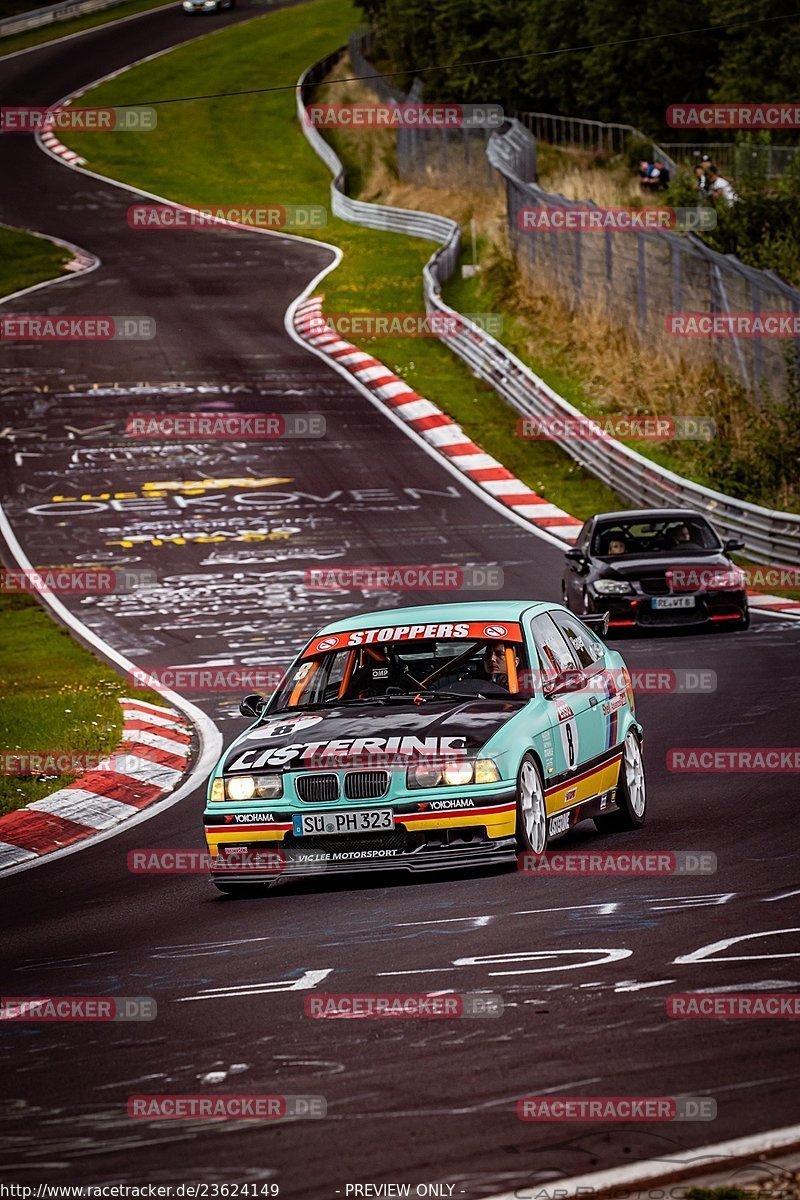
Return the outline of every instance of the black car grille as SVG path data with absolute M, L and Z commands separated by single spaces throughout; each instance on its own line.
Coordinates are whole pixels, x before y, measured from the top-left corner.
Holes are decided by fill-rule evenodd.
M 281 846 L 286 850 L 301 850 L 322 853 L 335 853 L 374 850 L 395 850 L 401 853 L 408 849 L 408 835 L 404 826 L 400 825 L 393 830 L 378 834 L 325 836 L 298 836 L 287 834 Z
M 333 774 L 309 774 L 298 776 L 295 782 L 295 786 L 299 799 L 304 802 L 315 803 L 335 801 L 339 795 L 339 785 L 337 776 Z
M 649 595 L 665 595 L 670 593 L 669 585 L 666 576 L 658 576 L 654 577 L 644 577 L 638 581 L 641 587 L 643 592 Z
M 346 774 L 344 781 L 344 794 L 349 799 L 375 799 L 383 797 L 389 789 L 389 773 L 385 771 L 362 771 Z

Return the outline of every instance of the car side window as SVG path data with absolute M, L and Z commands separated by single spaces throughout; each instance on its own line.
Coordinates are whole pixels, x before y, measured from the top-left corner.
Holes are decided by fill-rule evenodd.
M 587 521 L 582 528 L 580 533 L 575 542 L 575 547 L 587 553 L 589 552 L 589 546 L 591 526 L 591 521 Z
M 553 612 L 552 618 L 571 648 L 581 668 L 588 670 L 599 668 L 604 659 L 604 649 L 602 645 L 579 621 L 565 613 L 559 612 Z
M 579 661 L 549 614 L 545 613 L 531 619 L 531 631 L 538 654 L 543 681 L 547 682 L 563 671 L 579 669 Z

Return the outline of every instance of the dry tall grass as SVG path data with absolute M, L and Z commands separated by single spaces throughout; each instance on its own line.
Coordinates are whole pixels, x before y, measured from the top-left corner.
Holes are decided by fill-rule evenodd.
M 693 354 L 694 346 L 641 345 L 625 314 L 584 305 L 578 310 L 558 289 L 558 280 L 541 273 L 532 277 L 522 270 L 508 244 L 504 186 L 480 187 L 432 175 L 424 187 L 398 179 L 394 165 L 394 133 L 339 132 L 336 139 L 350 163 L 358 163 L 358 196 L 366 200 L 443 214 L 462 223 L 468 244 L 470 221 L 476 222 L 485 304 L 506 317 L 506 343 L 538 372 L 558 374 L 582 396 L 580 403 L 590 415 L 621 414 L 628 416 L 704 416 L 717 421 L 718 437 L 713 443 L 670 443 L 668 463 L 674 467 L 723 489 L 791 509 L 798 507 L 797 488 L 777 471 L 771 480 L 760 462 L 769 452 L 769 410 L 759 410 L 739 386 L 714 365 Z M 605 207 L 658 203 L 656 198 L 640 196 L 637 179 L 621 164 L 607 171 L 592 163 L 590 155 L 567 151 L 543 155 L 547 168 L 540 177 L 542 187 L 572 199 L 591 199 Z M 374 94 L 363 84 L 351 83 L 336 98 L 344 102 L 375 102 Z M 349 62 L 338 65 L 336 75 L 349 74 Z

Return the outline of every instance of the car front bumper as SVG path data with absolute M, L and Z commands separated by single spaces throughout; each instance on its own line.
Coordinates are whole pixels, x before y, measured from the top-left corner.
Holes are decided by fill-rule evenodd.
M 281 861 L 268 870 L 226 868 L 220 864 L 211 871 L 213 882 L 249 884 L 274 884 L 291 879 L 329 874 L 398 871 L 417 873 L 462 870 L 472 867 L 514 863 L 516 854 L 516 840 L 514 836 L 497 839 L 474 840 L 468 843 L 437 846 L 419 846 L 410 850 L 371 848 L 299 848 L 295 846 L 281 850 L 276 842 L 274 848 Z M 264 854 L 265 843 L 258 843 L 258 852 Z
M 272 822 L 248 822 L 247 806 L 223 806 L 229 811 L 220 813 L 217 806 L 209 804 L 204 815 L 207 849 L 213 861 L 212 878 L 221 882 L 277 882 L 278 878 L 327 872 L 396 869 L 412 871 L 459 869 L 474 863 L 492 863 L 513 860 L 516 843 L 516 804 L 514 787 L 507 782 L 492 793 L 453 801 L 458 807 L 435 810 L 432 805 L 443 801 L 424 799 L 391 804 L 395 817 L 395 829 L 385 832 L 344 835 L 295 836 L 292 817 L 299 811 L 324 811 L 314 807 L 271 813 Z M 258 872 L 259 856 L 273 854 L 278 863 Z M 245 869 L 235 867 L 237 861 L 247 863 Z M 225 859 L 231 859 L 233 865 L 228 869 Z
M 745 620 L 749 608 L 746 593 L 737 591 L 696 593 L 694 606 L 687 608 L 661 609 L 654 606 L 653 601 L 660 598 L 648 595 L 598 595 L 591 593 L 587 596 L 588 613 L 609 612 L 609 630 L 675 628 L 690 626 L 705 626 Z

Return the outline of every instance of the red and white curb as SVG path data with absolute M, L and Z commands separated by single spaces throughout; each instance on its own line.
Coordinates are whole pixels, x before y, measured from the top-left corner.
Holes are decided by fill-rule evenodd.
M 764 594 L 748 589 L 748 596 L 751 607 L 756 608 L 761 611 L 800 616 L 800 601 L 792 600 L 788 598 Z
M 83 164 L 86 160 L 79 156 L 77 152 L 71 150 L 63 144 L 51 130 L 46 130 L 39 135 L 42 143 L 51 153 L 67 162 L 78 164 Z
M 469 438 L 456 422 L 429 400 L 420 396 L 381 362 L 344 339 L 322 320 L 323 296 L 317 295 L 301 300 L 287 316 L 296 335 L 317 352 L 328 357 L 425 440 L 430 450 L 440 456 L 511 513 L 547 534 L 568 543 L 575 542 L 583 523 L 535 492 Z M 800 618 L 800 603 L 778 597 L 751 592 L 750 606 L 763 612 Z M 36 136 L 43 149 L 72 167 L 80 169 L 85 160 L 59 142 L 49 130 Z M 65 97 L 56 107 L 64 107 L 98 85 L 138 64 L 134 63 Z M 83 174 L 101 179 L 129 191 L 133 189 L 84 169 Z M 165 203 L 175 203 L 151 193 L 136 191 Z M 329 247 L 340 260 L 341 250 L 328 243 L 320 243 Z M 80 270 L 84 265 L 77 259 L 67 269 Z M 161 51 L 140 61 L 145 63 L 169 51 Z M 237 226 L 236 222 L 220 220 L 220 224 Z M 282 234 L 292 240 L 306 240 L 292 235 Z
M 297 304 L 294 315 L 294 327 L 301 339 L 318 352 L 325 354 L 419 433 L 433 449 L 477 484 L 493 498 L 540 529 L 568 543 L 575 542 L 583 523 L 533 491 L 499 462 L 473 442 L 455 421 L 426 398 L 420 396 L 381 362 L 344 339 L 325 322 L 322 314 L 323 296 L 316 295 Z M 750 605 L 762 611 L 800 615 L 800 602 L 751 591 Z
M 473 442 L 455 421 L 431 402 L 418 394 L 381 362 L 343 339 L 325 323 L 322 314 L 322 296 L 314 296 L 300 303 L 295 310 L 294 322 L 296 331 L 303 340 L 347 370 L 361 384 L 419 433 L 431 447 L 495 499 L 535 526 L 567 541 L 574 541 L 583 523 L 534 492 L 499 462 Z
M 174 789 L 187 771 L 191 758 L 192 729 L 174 709 L 128 698 L 121 700 L 124 721 L 122 741 L 113 754 L 66 787 L 0 818 L 0 870 L 39 858 L 123 822 Z

